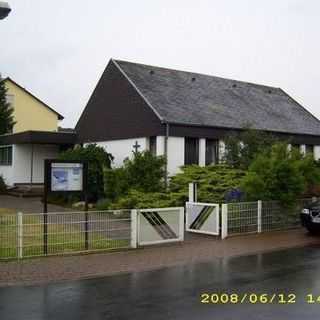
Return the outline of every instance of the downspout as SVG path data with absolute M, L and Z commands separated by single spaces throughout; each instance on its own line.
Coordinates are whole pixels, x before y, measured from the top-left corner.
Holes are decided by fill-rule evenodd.
M 166 122 L 166 130 L 164 148 L 164 153 L 166 162 L 165 167 L 165 186 L 167 190 L 168 188 L 168 147 L 169 129 L 169 124 L 170 123 Z

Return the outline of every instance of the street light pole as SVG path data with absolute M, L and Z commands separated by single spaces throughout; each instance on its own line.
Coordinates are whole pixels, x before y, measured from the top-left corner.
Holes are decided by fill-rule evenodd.
M 11 9 L 8 3 L 6 2 L 0 1 L 0 20 L 4 19 L 8 16 L 11 11 Z

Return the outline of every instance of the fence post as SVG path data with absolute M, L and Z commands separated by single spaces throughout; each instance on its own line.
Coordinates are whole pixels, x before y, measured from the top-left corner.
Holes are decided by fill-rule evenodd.
M 88 217 L 89 213 L 88 212 L 88 208 L 85 212 L 85 250 L 89 250 L 89 228 Z
M 136 210 L 131 210 L 131 247 L 133 248 L 137 248 L 137 227 L 138 229 L 137 221 L 137 217 L 138 211 Z
M 18 250 L 18 257 L 19 259 L 23 258 L 23 216 L 22 212 L 18 212 L 17 215 L 17 230 Z
M 193 182 L 189 183 L 189 202 L 197 202 L 197 183 Z
M 257 232 L 260 233 L 262 232 L 262 201 L 260 200 L 258 200 L 258 204 L 257 221 Z
M 184 241 L 185 225 L 185 209 L 182 207 L 179 212 L 179 229 L 180 233 L 179 238 L 180 241 Z
M 221 239 L 225 239 L 228 235 L 228 209 L 227 204 L 222 204 L 221 221 Z

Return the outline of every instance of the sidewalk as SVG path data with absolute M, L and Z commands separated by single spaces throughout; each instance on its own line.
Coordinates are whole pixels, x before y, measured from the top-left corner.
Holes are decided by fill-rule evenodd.
M 222 241 L 218 239 L 208 237 L 196 236 L 192 236 L 191 239 L 182 243 L 163 246 L 154 246 L 135 250 L 84 255 L 52 257 L 35 259 L 29 259 L 18 261 L 0 262 L 0 286 L 19 285 L 27 285 L 68 280 L 73 280 L 86 278 L 99 277 L 126 272 L 137 272 L 167 267 L 184 264 L 190 264 L 196 262 L 209 261 L 216 258 L 236 256 L 237 255 L 247 255 L 259 252 L 278 250 L 288 248 L 320 244 L 320 238 L 312 237 L 303 229 L 298 230 L 275 232 L 234 237 Z

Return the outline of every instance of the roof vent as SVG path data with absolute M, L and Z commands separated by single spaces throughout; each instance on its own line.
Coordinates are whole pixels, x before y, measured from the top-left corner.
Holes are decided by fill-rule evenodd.
M 272 92 L 272 90 L 269 89 L 268 92 L 270 95 Z
M 196 81 L 196 78 L 194 77 L 193 76 L 191 80 L 192 82 Z
M 232 86 L 234 88 L 238 87 L 236 86 L 238 85 L 234 83 Z
M 153 75 L 154 73 L 154 71 L 152 70 L 150 70 L 150 74 Z

